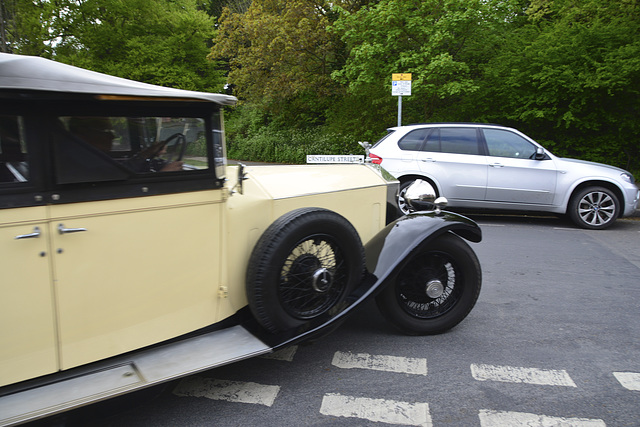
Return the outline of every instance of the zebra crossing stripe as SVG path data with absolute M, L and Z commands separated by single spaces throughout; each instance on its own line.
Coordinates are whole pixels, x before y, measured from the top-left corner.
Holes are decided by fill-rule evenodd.
M 428 403 L 413 403 L 388 400 L 346 396 L 338 394 L 326 394 L 323 398 L 320 413 L 324 415 L 339 417 L 347 417 L 364 419 L 375 422 L 381 422 L 390 424 L 426 427 L 431 427 L 433 426 Z
M 381 355 L 374 355 L 363 353 L 338 352 L 334 354 L 332 364 L 337 367 L 347 369 L 356 368 L 392 372 L 422 375 L 427 375 L 427 362 L 425 358 L 412 358 Z
M 614 372 L 613 374 L 623 387 L 633 391 L 640 391 L 640 373 L 626 372 Z
M 539 385 L 565 386 L 570 387 L 577 387 L 566 371 L 562 370 L 545 370 L 534 368 L 528 368 L 504 366 L 499 366 L 479 364 L 471 364 L 471 370 L 473 378 L 480 381 L 494 381 L 514 383 L 523 383 Z
M 271 407 L 275 400 L 279 391 L 280 387 L 272 385 L 266 385 L 250 382 L 242 382 L 212 379 L 195 376 L 191 376 L 182 380 L 173 391 L 174 395 L 185 397 L 203 397 L 215 400 L 222 400 L 232 402 L 259 404 Z
M 481 427 L 553 427 L 557 426 L 568 427 L 607 427 L 603 420 L 597 419 L 573 418 L 552 417 L 528 413 L 516 412 L 506 412 L 486 410 L 481 410 L 479 413 L 480 423 Z

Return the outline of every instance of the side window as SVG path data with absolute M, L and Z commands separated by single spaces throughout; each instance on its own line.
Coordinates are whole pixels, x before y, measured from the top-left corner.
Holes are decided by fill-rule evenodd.
M 425 138 L 431 129 L 427 128 L 412 131 L 400 139 L 398 145 L 401 150 L 414 151 L 419 151 Z
M 444 127 L 440 129 L 440 137 L 441 151 L 446 153 L 463 154 L 479 155 L 480 151 L 475 128 L 452 128 Z
M 0 115 L 0 186 L 12 183 L 28 182 L 30 178 L 28 158 L 24 133 L 24 125 L 22 116 L 6 115 Z
M 123 180 L 129 177 L 169 172 L 195 171 L 209 168 L 205 130 L 205 122 L 204 118 L 179 117 L 59 116 L 57 120 L 54 136 L 55 173 L 57 182 L 62 184 L 86 182 Z
M 432 152 L 442 152 L 442 148 L 440 140 L 440 129 L 436 128 L 431 133 L 428 137 L 424 146 L 423 151 Z
M 483 129 L 485 139 L 490 156 L 530 159 L 533 158 L 536 151 L 536 147 L 524 138 L 510 131 L 497 129 Z

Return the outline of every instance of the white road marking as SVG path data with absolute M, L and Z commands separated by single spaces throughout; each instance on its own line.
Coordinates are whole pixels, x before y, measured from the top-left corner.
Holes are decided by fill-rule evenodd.
M 283 349 L 276 352 L 267 354 L 260 356 L 261 358 L 272 359 L 291 362 L 299 346 L 293 346 L 287 347 Z
M 613 374 L 623 387 L 633 391 L 640 391 L 640 373 L 626 372 L 614 372 Z
M 356 368 L 392 372 L 422 375 L 427 375 L 427 362 L 425 358 L 412 358 L 361 353 L 335 352 L 332 363 L 336 367 L 347 369 Z
M 196 376 L 192 376 L 182 380 L 174 390 L 173 394 L 178 396 L 189 397 L 203 397 L 215 400 L 222 400 L 232 402 L 259 404 L 267 406 L 272 406 L 279 391 L 280 387 L 272 385 L 264 385 L 251 382 L 242 382 L 212 379 Z
M 427 427 L 433 426 L 428 403 L 412 403 L 389 400 L 364 398 L 345 396 L 338 394 L 326 394 L 323 398 L 320 414 L 339 417 L 348 417 L 364 419 L 375 422 L 380 422 L 399 425 L 405 425 Z
M 476 380 L 483 381 L 494 381 L 514 383 L 524 383 L 540 385 L 549 385 L 558 386 L 577 387 L 566 371 L 562 370 L 545 370 L 534 368 L 527 368 L 504 366 L 482 365 L 471 364 L 471 369 L 472 375 Z
M 597 419 L 573 418 L 552 417 L 548 416 L 517 412 L 506 412 L 486 410 L 481 410 L 479 414 L 480 422 L 481 427 L 575 427 L 605 427 L 606 425 L 603 420 Z

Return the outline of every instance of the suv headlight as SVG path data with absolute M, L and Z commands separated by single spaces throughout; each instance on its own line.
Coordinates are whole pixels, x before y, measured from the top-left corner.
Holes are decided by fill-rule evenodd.
M 620 175 L 623 180 L 629 183 L 633 184 L 635 180 L 634 179 L 633 175 L 632 175 L 629 173 L 623 173 Z

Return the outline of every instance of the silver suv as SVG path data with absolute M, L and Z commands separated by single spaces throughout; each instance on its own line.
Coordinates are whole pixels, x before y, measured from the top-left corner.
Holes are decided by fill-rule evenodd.
M 617 218 L 631 215 L 637 208 L 640 192 L 632 174 L 624 170 L 602 164 L 572 159 L 556 157 L 530 138 L 515 129 L 489 124 L 435 123 L 390 128 L 388 133 L 369 150 L 373 163 L 380 164 L 400 181 L 399 206 L 405 214 L 408 210 L 403 196 L 409 184 L 418 179 L 426 180 L 433 186 L 437 196 L 445 196 L 449 202 L 449 207 L 538 211 L 566 214 L 580 227 L 591 229 L 603 229 L 611 225 Z

